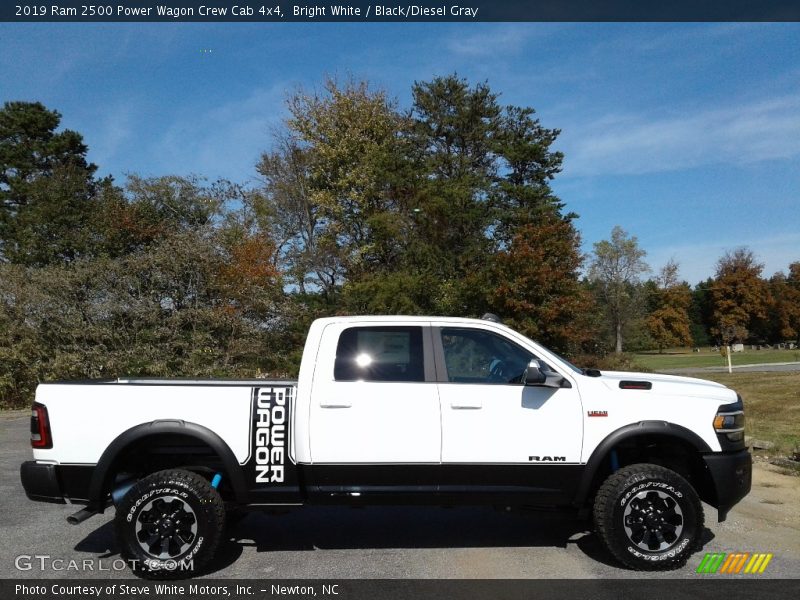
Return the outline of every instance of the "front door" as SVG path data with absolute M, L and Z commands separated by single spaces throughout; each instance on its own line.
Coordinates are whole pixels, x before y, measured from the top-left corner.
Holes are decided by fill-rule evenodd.
M 530 360 L 537 357 L 532 349 L 524 347 L 501 332 L 465 326 L 434 328 L 442 419 L 442 479 L 440 489 L 441 493 L 485 495 L 496 498 L 506 495 L 508 502 L 560 502 L 569 496 L 581 472 L 580 459 L 582 439 L 582 406 L 576 386 L 558 388 L 527 386 L 521 383 L 524 371 Z

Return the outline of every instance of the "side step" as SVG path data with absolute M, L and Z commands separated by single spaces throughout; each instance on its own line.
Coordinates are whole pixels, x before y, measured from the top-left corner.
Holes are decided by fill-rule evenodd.
M 100 512 L 99 510 L 93 507 L 87 506 L 81 510 L 67 517 L 67 522 L 73 525 L 77 525 Z

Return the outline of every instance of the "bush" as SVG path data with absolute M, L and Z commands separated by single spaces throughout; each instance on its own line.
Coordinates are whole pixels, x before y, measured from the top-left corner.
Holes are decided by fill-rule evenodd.
M 576 357 L 572 362 L 582 368 L 593 368 L 601 370 L 614 371 L 627 371 L 650 372 L 651 370 L 637 363 L 633 355 L 627 353 L 617 354 L 598 355 L 585 354 Z

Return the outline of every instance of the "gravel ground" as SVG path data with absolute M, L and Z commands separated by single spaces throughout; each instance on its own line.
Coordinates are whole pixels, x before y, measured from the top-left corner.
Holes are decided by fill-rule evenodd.
M 488 508 L 305 508 L 282 516 L 251 514 L 232 529 L 207 577 L 236 578 L 571 578 L 704 577 L 694 573 L 704 552 L 770 552 L 775 555 L 763 577 L 799 577 L 800 567 L 800 477 L 785 475 L 766 463 L 756 463 L 753 490 L 730 514 L 726 523 L 716 524 L 716 511 L 706 506 L 705 546 L 683 569 L 665 574 L 639 574 L 618 566 L 583 524 L 566 514 L 523 512 L 502 513 Z M 18 465 L 31 456 L 28 441 L 28 412 L 0 413 L 0 528 L 4 534 L 0 550 L 0 578 L 84 577 L 107 578 L 132 577 L 127 569 L 120 570 L 111 521 L 113 510 L 72 527 L 64 520 L 76 507 L 27 501 L 19 482 Z M 40 569 L 36 558 L 30 571 L 14 567 L 19 555 L 47 555 L 46 563 L 62 558 L 64 570 Z M 94 559 L 94 573 L 68 567 L 73 560 L 80 566 L 85 559 Z

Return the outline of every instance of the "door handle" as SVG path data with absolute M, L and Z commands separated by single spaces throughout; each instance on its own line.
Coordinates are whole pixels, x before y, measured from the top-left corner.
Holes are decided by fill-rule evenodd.
M 322 408 L 350 408 L 352 405 L 352 403 L 346 400 L 321 400 L 319 406 Z
M 457 399 L 451 401 L 450 407 L 457 410 L 473 410 L 482 408 L 482 403 L 481 399 Z

